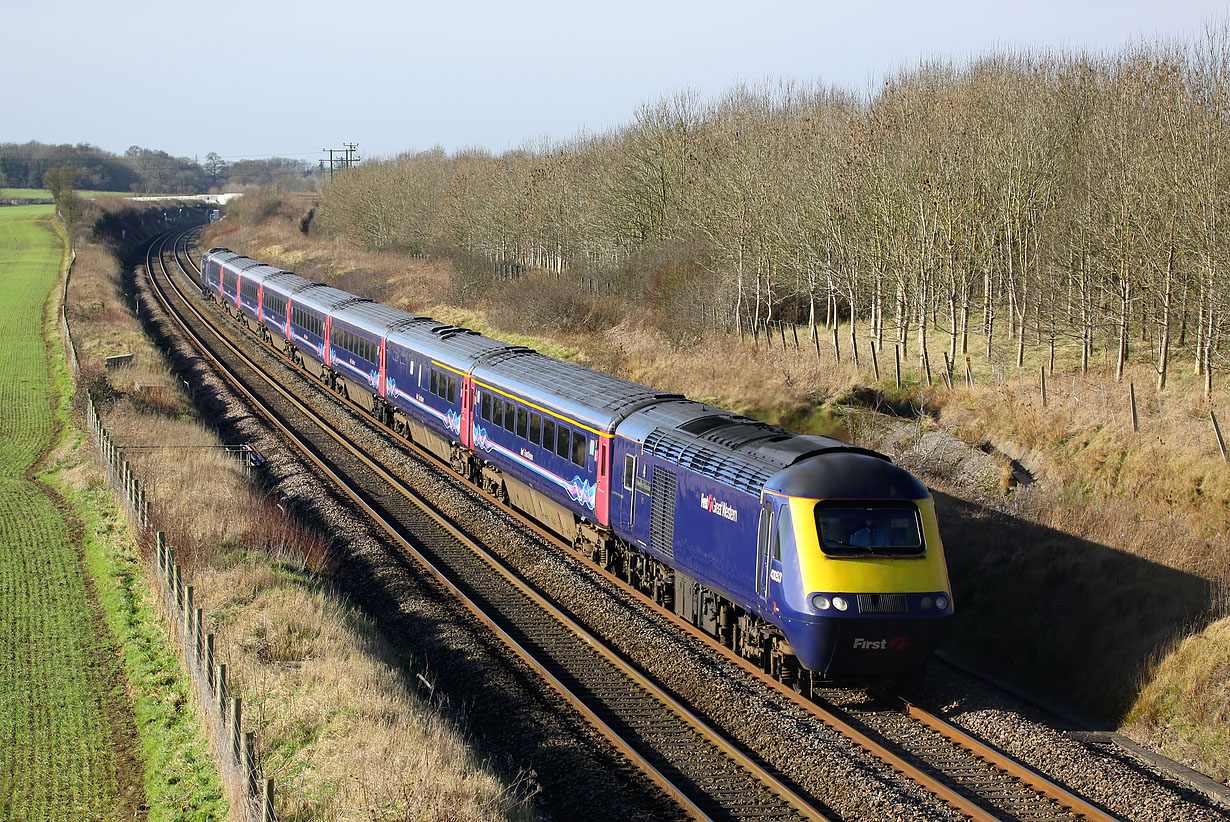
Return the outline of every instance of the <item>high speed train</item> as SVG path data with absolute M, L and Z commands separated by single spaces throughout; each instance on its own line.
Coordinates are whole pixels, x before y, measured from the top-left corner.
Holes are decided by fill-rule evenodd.
M 955 610 L 932 499 L 923 483 L 879 453 L 827 437 L 800 435 L 725 410 L 559 360 L 469 330 L 386 306 L 216 247 L 203 255 L 202 288 L 244 326 L 334 391 L 349 398 L 395 434 L 433 453 L 462 477 L 537 520 L 583 554 L 796 689 L 809 690 L 820 679 L 853 677 L 893 678 L 914 673 L 928 657 Z

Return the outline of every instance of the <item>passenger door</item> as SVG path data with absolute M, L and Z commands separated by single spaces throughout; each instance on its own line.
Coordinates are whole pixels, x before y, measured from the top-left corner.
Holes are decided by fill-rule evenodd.
M 774 512 L 773 500 L 770 496 L 763 500 L 759 522 L 755 573 L 756 579 L 755 584 L 757 596 L 761 602 L 757 604 L 762 607 L 767 597 L 768 574 L 771 552 L 771 546 L 775 532 L 773 510 Z

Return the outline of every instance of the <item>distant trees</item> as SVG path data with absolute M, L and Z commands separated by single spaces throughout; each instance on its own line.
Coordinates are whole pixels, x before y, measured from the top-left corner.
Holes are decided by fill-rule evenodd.
M 0 178 L 13 187 L 40 188 L 46 172 L 56 167 L 71 166 L 77 170 L 76 188 L 86 190 L 172 194 L 202 193 L 211 188 L 276 185 L 291 189 L 314 189 L 323 175 L 309 163 L 283 158 L 269 158 L 228 163 L 215 153 L 207 155 L 202 165 L 192 159 L 175 157 L 164 151 L 132 145 L 119 157 L 89 144 L 51 145 L 31 142 L 24 144 L 0 144 Z
M 1213 372 L 1230 366 L 1226 342 L 1230 299 L 1230 62 L 1230 35 L 1224 23 L 1189 43 L 1136 44 L 1114 55 L 994 53 L 961 65 L 933 62 L 890 76 L 865 99 L 838 89 L 796 84 L 737 88 L 710 104 L 684 93 L 642 107 L 628 126 L 611 133 L 497 156 L 474 150 L 451 156 L 435 151 L 365 165 L 338 176 L 324 192 L 319 222 L 364 247 L 435 251 L 485 259 L 496 269 L 540 268 L 606 282 L 609 289 L 655 299 L 663 310 L 684 310 L 688 300 L 722 308 L 733 330 L 779 319 L 848 329 L 851 343 L 897 344 L 925 367 L 942 354 L 928 350 L 933 331 L 943 332 L 950 361 L 993 339 L 1009 341 L 1020 365 L 1027 345 L 1071 343 L 1089 369 L 1096 348 L 1106 352 L 1118 377 L 1132 359 L 1152 362 L 1162 388 L 1180 350 L 1210 391 Z M 663 303 L 663 277 L 695 279 L 669 289 L 674 304 Z M 634 276 L 627 265 L 634 259 L 655 260 Z
M 70 229 L 75 223 L 80 214 L 80 202 L 74 190 L 78 170 L 70 166 L 60 166 L 48 170 L 44 175 L 43 184 L 50 192 L 55 203 L 57 213 Z

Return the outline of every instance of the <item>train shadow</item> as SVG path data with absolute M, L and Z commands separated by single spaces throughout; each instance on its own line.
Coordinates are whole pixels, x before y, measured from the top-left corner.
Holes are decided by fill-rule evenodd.
M 953 657 L 1037 695 L 1097 725 L 1116 728 L 1132 706 L 1152 667 L 1179 638 L 1203 629 L 1213 618 L 1214 584 L 1208 580 L 1130 554 L 933 490 L 958 614 L 941 647 Z

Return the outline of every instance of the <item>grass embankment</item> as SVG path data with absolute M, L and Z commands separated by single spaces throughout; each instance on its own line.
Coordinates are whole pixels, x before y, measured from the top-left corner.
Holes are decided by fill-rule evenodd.
M 140 765 L 133 752 L 133 712 L 96 598 L 83 572 L 77 532 L 56 499 L 31 476 L 40 457 L 51 445 L 64 413 L 49 378 L 43 339 L 43 307 L 59 276 L 63 247 L 51 224 L 51 207 L 23 207 L 0 211 L 0 338 L 0 541 L 0 653 L 5 661 L 0 668 L 0 815 L 6 819 L 131 819 L 141 806 Z
M 257 732 L 258 754 L 266 774 L 277 780 L 279 818 L 305 820 L 421 819 L 478 820 L 528 817 L 523 801 L 474 756 L 456 727 L 413 689 L 406 670 L 373 627 L 329 586 L 328 539 L 305 529 L 248 480 L 243 466 L 221 451 L 218 433 L 199 419 L 181 384 L 123 304 L 120 267 L 97 248 L 81 248 L 68 295 L 69 317 L 83 365 L 82 379 L 103 401 L 100 409 L 116 442 L 146 446 L 128 453 L 133 470 L 151 500 L 151 511 L 196 590 L 197 604 L 204 608 L 205 631 L 215 633 L 218 657 L 228 663 L 228 684 L 245 702 L 245 725 Z M 133 366 L 107 373 L 100 366 L 106 355 L 133 353 Z
M 1208 410 L 1230 408 L 1227 380 L 1218 380 L 1211 404 L 1201 398 L 1188 347 L 1176 347 L 1167 391 L 1157 394 L 1152 362 L 1138 354 L 1157 342 L 1134 343 L 1138 356 L 1121 385 L 1113 380 L 1113 358 L 1098 347 L 1087 374 L 1079 370 L 1079 347 L 1058 340 L 1054 370 L 1049 370 L 1050 341 L 1027 338 L 1024 366 L 1016 368 L 1016 342 L 996 336 L 989 357 L 977 322 L 971 322 L 970 357 L 974 386 L 964 385 L 965 355 L 959 353 L 953 390 L 940 379 L 949 336 L 935 331 L 928 340 L 934 385 L 918 366 L 916 329 L 902 358 L 903 388 L 896 388 L 891 328 L 878 358 L 880 379 L 873 374 L 868 329 L 859 326 L 860 365 L 852 363 L 848 324 L 839 330 L 842 364 L 835 364 L 830 332 L 822 332 L 819 353 L 803 331 L 798 352 L 788 330 L 788 345 L 757 346 L 699 326 L 692 317 L 659 317 L 635 304 L 587 293 L 571 281 L 539 272 L 473 289 L 468 274 L 444 260 L 426 261 L 353 249 L 338 239 L 303 233 L 309 202 L 259 193 L 238 217 L 211 228 L 202 243 L 228 247 L 374 299 L 537 348 L 541 351 L 805 432 L 845 434 L 875 428 L 856 409 L 869 408 L 914 419 L 917 430 L 886 444 L 937 487 L 945 539 L 961 618 L 947 643 L 953 653 L 1099 721 L 1116 725 L 1135 717 L 1125 730 L 1215 774 L 1230 774 L 1230 751 L 1198 742 L 1194 729 L 1202 724 L 1215 739 L 1230 727 L 1225 711 L 1189 719 L 1180 706 L 1205 703 L 1217 658 L 1230 648 L 1230 637 L 1211 631 L 1230 604 L 1230 471 L 1217 452 Z M 947 484 L 942 461 L 912 447 L 927 432 L 950 433 L 978 448 L 1000 449 L 1025 464 L 1039 482 L 1016 488 L 1005 458 L 1000 483 L 975 492 Z M 1211 643 L 1210 655 L 1174 653 L 1185 636 Z M 1132 431 L 1127 381 L 1136 383 L 1140 431 Z M 1041 406 L 1039 369 L 1048 367 L 1049 407 Z

